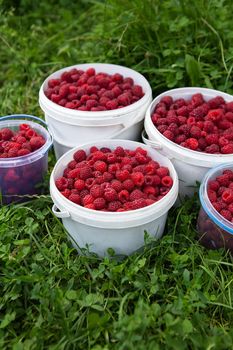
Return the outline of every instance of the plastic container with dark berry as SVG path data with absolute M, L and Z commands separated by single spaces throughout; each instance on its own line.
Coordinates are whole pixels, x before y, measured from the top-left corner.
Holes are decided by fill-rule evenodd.
M 224 164 L 208 171 L 200 187 L 199 196 L 201 204 L 201 208 L 199 214 L 197 224 L 197 229 L 199 233 L 199 241 L 206 247 L 212 249 L 225 248 L 233 252 L 233 163 L 229 164 Z
M 26 115 L 11 115 L 0 118 L 0 185 L 1 203 L 6 204 L 27 200 L 33 195 L 40 193 L 40 185 L 47 171 L 48 163 L 48 151 L 52 144 L 52 138 L 48 131 L 46 130 L 44 121 L 37 117 Z
M 190 88 L 187 87 L 169 90 L 155 98 L 147 111 L 145 121 L 145 130 L 148 136 L 149 140 L 144 136 L 144 142 L 150 144 L 157 149 L 162 154 L 170 158 L 174 165 L 178 174 L 179 180 L 179 193 L 182 197 L 186 195 L 191 196 L 197 188 L 196 183 L 201 182 L 204 176 L 209 169 L 215 166 L 233 161 L 233 96 L 220 91 L 203 88 Z

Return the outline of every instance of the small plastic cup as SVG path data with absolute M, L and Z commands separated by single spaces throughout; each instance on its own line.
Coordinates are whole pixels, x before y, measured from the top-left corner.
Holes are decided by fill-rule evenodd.
M 216 167 L 208 171 L 201 184 L 199 192 L 199 196 L 201 204 L 201 208 L 199 214 L 197 222 L 197 228 L 199 236 L 199 240 L 201 244 L 210 249 L 215 249 L 224 248 L 233 252 L 233 224 L 220 215 L 217 211 L 212 205 L 208 197 L 207 192 L 208 185 L 209 181 L 214 179 L 223 173 L 223 171 L 228 169 L 233 170 L 233 163 L 228 164 L 224 164 Z
M 27 200 L 33 195 L 40 194 L 41 190 L 40 186 L 48 169 L 48 152 L 52 144 L 52 138 L 50 134 L 46 129 L 46 123 L 40 118 L 28 115 L 11 115 L 0 118 L 0 129 L 5 128 L 9 128 L 12 130 L 18 130 L 19 124 L 26 123 L 39 134 L 43 136 L 46 141 L 44 145 L 39 149 L 27 155 L 19 157 L 9 158 L 0 158 L 0 191 L 2 204 L 8 204 L 12 202 L 19 202 Z

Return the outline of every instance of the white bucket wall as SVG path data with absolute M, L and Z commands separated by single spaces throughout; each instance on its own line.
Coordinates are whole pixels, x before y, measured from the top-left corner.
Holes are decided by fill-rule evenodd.
M 44 112 L 46 121 L 55 141 L 54 146 L 57 159 L 63 154 L 65 150 L 70 149 L 87 142 L 113 138 L 117 138 L 135 140 L 139 140 L 144 118 L 146 111 L 152 100 L 152 93 L 151 88 L 147 80 L 139 73 L 129 68 L 117 65 L 96 63 L 90 64 L 82 64 L 64 68 L 52 74 L 45 80 L 40 89 L 39 96 L 39 102 L 40 106 Z M 145 94 L 140 100 L 130 105 L 120 109 L 96 112 L 74 110 L 62 107 L 54 103 L 45 96 L 44 92 L 48 86 L 48 80 L 59 77 L 63 72 L 74 68 L 86 70 L 90 67 L 94 67 L 97 72 L 105 72 L 109 74 L 119 73 L 126 77 L 132 77 L 136 85 L 141 85 Z
M 151 119 L 151 116 L 157 103 L 159 103 L 162 97 L 166 96 L 170 96 L 174 99 L 182 98 L 187 99 L 191 99 L 192 94 L 202 93 L 206 101 L 207 101 L 216 96 L 222 96 L 225 100 L 227 102 L 233 101 L 233 96 L 219 91 L 205 88 L 194 88 L 188 87 L 186 88 L 180 88 L 167 91 L 161 94 L 154 99 L 147 110 L 144 124 L 145 130 L 148 136 L 149 140 L 145 137 L 143 137 L 143 141 L 147 144 L 149 144 L 156 149 L 163 155 L 169 158 L 172 162 L 177 172 L 179 180 L 179 194 L 181 197 L 188 196 L 192 196 L 197 189 L 196 182 L 200 183 L 209 169 L 217 165 L 225 163 L 233 162 L 233 155 L 213 154 L 209 154 L 190 150 L 174 143 L 163 136 L 154 125 Z
M 125 140 L 105 140 L 101 142 L 85 144 L 69 151 L 60 158 L 56 164 L 51 175 L 50 182 L 50 191 L 52 199 L 54 203 L 53 212 L 57 217 L 61 218 L 66 229 L 75 247 L 85 248 L 89 244 L 89 250 L 101 256 L 107 255 L 107 248 L 114 248 L 116 255 L 129 255 L 144 245 L 144 235 L 146 230 L 153 237 L 160 238 L 163 233 L 168 211 L 176 201 L 178 193 L 178 178 L 175 170 L 171 162 L 156 151 L 150 147 L 137 142 Z M 166 196 L 157 202 L 151 205 L 141 209 L 124 212 L 104 212 L 88 209 L 71 202 L 60 193 L 56 187 L 55 180 L 62 175 L 69 161 L 73 159 L 73 155 L 77 149 L 83 149 L 87 151 L 94 145 L 101 147 L 108 147 L 112 149 L 119 146 L 129 149 L 134 149 L 137 147 L 141 147 L 147 150 L 152 159 L 157 160 L 160 164 L 169 168 L 170 174 L 173 179 L 173 186 Z

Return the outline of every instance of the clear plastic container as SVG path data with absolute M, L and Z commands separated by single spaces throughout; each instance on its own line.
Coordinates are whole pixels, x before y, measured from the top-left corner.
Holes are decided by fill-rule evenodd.
M 233 163 L 228 164 L 224 164 L 214 168 L 208 171 L 201 184 L 199 192 L 199 196 L 201 204 L 201 208 L 199 214 L 197 222 L 197 228 L 199 236 L 199 241 L 206 247 L 210 249 L 216 249 L 223 248 L 228 249 L 233 253 L 233 224 L 220 215 L 212 205 L 208 197 L 207 192 L 208 185 L 209 181 L 214 179 L 218 176 L 222 174 L 224 170 L 228 169 L 233 170 Z
M 9 128 L 12 130 L 18 130 L 19 124 L 26 123 L 37 132 L 45 138 L 46 142 L 41 148 L 27 155 L 13 158 L 0 158 L 0 192 L 1 196 L 0 203 L 7 204 L 21 201 L 28 200 L 30 195 L 40 194 L 41 190 L 40 185 L 47 171 L 48 165 L 48 152 L 52 144 L 52 138 L 48 131 L 40 123 L 46 126 L 45 122 L 39 118 L 27 115 L 11 115 L 11 116 L 0 117 L 0 129 L 5 128 Z

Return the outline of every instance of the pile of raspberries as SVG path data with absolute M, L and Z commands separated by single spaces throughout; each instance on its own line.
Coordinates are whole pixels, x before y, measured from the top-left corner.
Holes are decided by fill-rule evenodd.
M 142 98 L 144 94 L 142 87 L 139 85 L 135 85 L 133 79 L 129 77 L 124 78 L 121 74 L 117 73 L 110 75 L 106 73 L 96 73 L 94 68 L 90 68 L 85 71 L 74 68 L 69 71 L 62 72 L 60 79 L 50 79 L 48 82 L 48 87 L 45 91 L 45 95 L 52 101 L 60 106 L 81 111 L 102 111 L 118 109 L 132 104 Z
M 202 94 L 198 93 L 193 95 L 189 101 L 182 98 L 175 100 L 170 96 L 164 96 L 156 106 L 151 117 L 153 123 L 160 133 L 168 139 L 183 147 L 196 151 L 214 154 L 233 154 L 233 102 L 226 103 L 224 99 L 220 96 L 215 97 L 207 101 L 205 101 Z
M 23 156 L 27 155 L 37 150 L 43 146 L 46 142 L 43 136 L 40 135 L 27 124 L 20 124 L 18 130 L 15 131 L 8 128 L 4 128 L 0 129 L 0 158 L 11 158 Z
M 90 148 L 88 154 L 82 149 L 75 152 L 73 156 L 73 160 L 69 162 L 63 173 L 63 176 L 57 179 L 55 183 L 59 191 L 67 198 L 71 201 L 86 208 L 97 210 L 115 212 L 120 212 L 142 208 L 158 201 L 168 193 L 173 185 L 173 181 L 170 175 L 167 167 L 160 166 L 158 162 L 154 161 L 143 148 L 139 147 L 134 150 L 125 149 L 119 146 L 112 150 L 106 147 L 98 149 L 96 146 Z
M 213 180 L 208 181 L 207 193 L 210 201 L 213 206 L 224 218 L 233 223 L 233 171 L 231 170 L 224 170 L 222 174 L 218 176 Z

